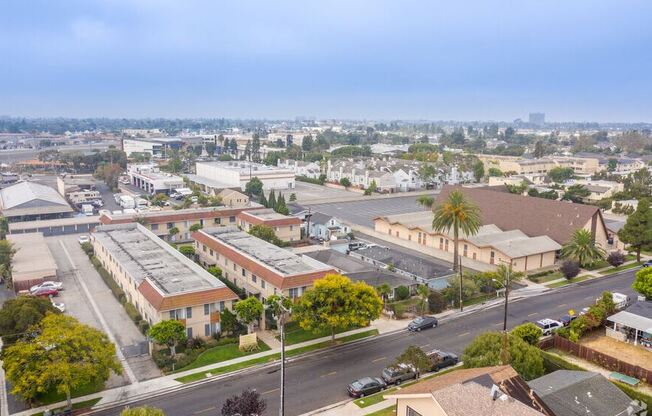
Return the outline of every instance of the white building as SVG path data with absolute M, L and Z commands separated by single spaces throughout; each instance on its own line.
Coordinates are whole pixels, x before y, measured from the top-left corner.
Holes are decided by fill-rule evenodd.
M 164 193 L 168 194 L 174 189 L 181 188 L 185 186 L 183 179 L 178 176 L 160 171 L 156 165 L 150 164 L 130 164 L 128 167 L 128 175 L 131 184 L 145 191 L 150 194 L 159 193 Z
M 196 175 L 186 175 L 191 181 L 212 189 L 219 189 L 239 187 L 243 190 L 252 177 L 257 177 L 262 181 L 264 190 L 279 189 L 295 189 L 295 174 L 291 170 L 245 161 L 230 161 L 226 162 L 196 162 Z
M 318 179 L 321 173 L 320 165 L 316 162 L 310 162 L 294 160 L 288 160 L 290 159 L 283 160 L 279 159 L 276 167 L 283 169 L 287 169 L 293 171 L 296 176 L 303 176 L 314 179 Z
M 155 158 L 167 158 L 170 152 L 174 150 L 180 150 L 183 145 L 183 141 L 178 138 L 170 138 L 164 137 L 162 138 L 124 138 L 122 141 L 122 147 L 124 152 L 129 156 L 135 153 L 146 153 Z

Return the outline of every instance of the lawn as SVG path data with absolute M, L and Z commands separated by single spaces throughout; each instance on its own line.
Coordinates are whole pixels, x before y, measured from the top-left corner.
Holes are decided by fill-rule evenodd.
M 576 283 L 584 281 L 589 279 L 592 277 L 589 275 L 585 275 L 583 276 L 579 276 L 572 279 L 553 283 L 546 285 L 547 287 L 551 288 L 555 288 L 564 286 L 572 283 Z
M 640 263 L 635 262 L 629 264 L 620 266 L 615 268 L 611 268 L 603 271 L 598 272 L 602 275 L 605 275 L 612 274 L 617 272 L 634 268 L 638 267 L 642 264 Z
M 201 372 L 174 379 L 182 383 L 187 383 L 200 380 L 205 378 L 207 373 L 211 376 L 222 374 L 238 370 L 259 364 L 265 363 L 280 359 L 280 353 L 276 353 L 270 355 L 249 360 L 227 366 L 214 369 L 209 372 Z M 329 341 L 319 343 L 291 350 L 286 351 L 286 357 L 290 357 L 323 348 L 329 347 L 334 345 Z M 343 337 L 336 340 L 336 345 L 372 336 L 378 335 L 378 331 L 375 329 Z
M 554 271 L 541 276 L 532 276 L 528 277 L 529 280 L 536 283 L 545 283 L 550 281 L 557 280 L 564 277 L 562 273 L 559 271 Z
M 396 415 L 396 411 L 395 406 L 390 406 L 390 407 L 380 410 L 366 415 L 369 416 L 392 416 Z
M 258 345 L 259 349 L 255 351 L 240 351 L 238 343 L 224 345 L 211 348 L 205 351 L 197 357 L 197 359 L 190 364 L 182 368 L 176 370 L 171 373 L 176 373 L 197 368 L 216 363 L 264 351 L 270 350 L 270 347 L 262 341 L 258 339 Z
M 607 267 L 611 266 L 610 265 L 606 260 L 601 260 L 599 261 L 594 263 L 590 266 L 582 267 L 585 269 L 591 271 Z
M 307 331 L 303 329 L 299 326 L 297 322 L 291 322 L 285 325 L 285 335 L 286 345 L 291 345 L 307 341 L 324 337 L 331 336 L 330 331 L 323 331 L 317 332 Z M 355 327 L 351 327 L 338 330 L 336 330 L 336 334 L 348 331 L 357 328 Z M 278 335 L 276 339 L 281 339 Z
M 76 403 L 73 403 L 72 408 L 73 410 L 80 409 L 89 409 L 96 404 L 102 399 L 100 398 L 95 398 L 97 399 L 93 399 Z M 54 409 L 50 409 L 54 412 L 58 411 L 62 411 L 65 409 L 65 405 L 64 407 Z M 30 416 L 43 416 L 43 412 L 39 412 L 32 415 Z

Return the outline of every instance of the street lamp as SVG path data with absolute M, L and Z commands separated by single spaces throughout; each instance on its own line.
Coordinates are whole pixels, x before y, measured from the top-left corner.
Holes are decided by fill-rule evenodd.
M 507 327 L 508 301 L 510 281 L 511 263 L 510 261 L 506 267 L 505 266 L 506 273 L 502 282 L 501 282 L 496 279 L 492 279 L 492 281 L 501 285 L 504 289 L 504 295 L 505 299 L 504 306 L 503 331 L 503 336 L 501 354 L 501 360 L 503 365 L 507 365 L 509 360 L 508 346 Z

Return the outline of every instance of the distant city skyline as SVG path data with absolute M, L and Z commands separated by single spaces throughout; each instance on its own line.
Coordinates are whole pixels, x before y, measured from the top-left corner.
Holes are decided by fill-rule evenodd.
M 5 4 L 0 19 L 0 114 L 19 117 L 206 118 L 292 119 L 303 114 L 321 119 L 418 120 L 528 120 L 529 113 L 545 113 L 545 122 L 652 122 L 652 55 L 652 28 L 646 20 L 652 13 L 652 3 L 643 1 L 489 1 L 440 2 L 423 0 L 407 2 L 379 0 L 304 2 L 241 2 L 125 0 L 67 1 L 32 0 Z

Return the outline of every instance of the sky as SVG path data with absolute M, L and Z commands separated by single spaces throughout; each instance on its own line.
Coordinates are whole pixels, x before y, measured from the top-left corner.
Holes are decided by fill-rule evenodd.
M 197 0 L 1 0 L 0 5 L 0 115 L 35 117 L 164 117 L 293 118 L 297 116 L 349 119 L 505 120 L 526 119 L 529 112 L 544 111 L 549 121 L 652 122 L 652 3 L 648 0 L 477 0 L 394 0 L 201 1 Z

